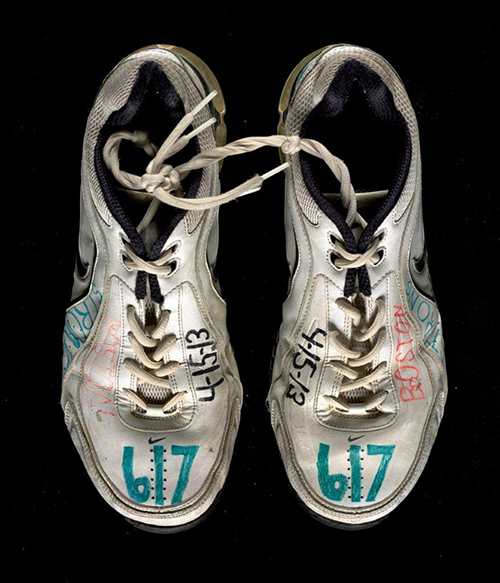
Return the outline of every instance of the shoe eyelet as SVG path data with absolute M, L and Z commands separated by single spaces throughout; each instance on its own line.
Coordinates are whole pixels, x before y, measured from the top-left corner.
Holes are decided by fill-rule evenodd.
M 177 253 L 181 247 L 182 241 L 180 240 L 175 240 L 171 245 L 166 248 L 164 252 L 170 252 L 172 256 L 173 255 Z
M 120 255 L 120 262 L 124 268 L 124 269 L 130 273 L 132 273 L 133 270 L 127 266 L 125 262 L 128 257 L 126 253 L 125 244 L 129 244 L 129 243 L 121 234 L 120 239 L 121 252 Z
M 341 272 L 345 268 L 337 266 L 335 261 L 340 257 L 330 248 L 327 254 L 327 258 L 329 262 L 336 271 Z M 330 231 L 328 233 L 329 240 L 332 245 L 336 245 L 337 241 L 339 241 L 334 232 Z
M 339 258 L 332 250 L 329 255 L 329 261 L 332 266 L 336 271 L 340 272 L 344 270 L 344 267 L 340 267 L 334 262 Z
M 372 262 L 372 266 L 374 267 L 378 267 L 384 260 L 386 256 L 386 248 L 384 247 L 379 247 L 379 250 L 378 248 L 377 253 L 379 257 L 378 261 L 374 262 Z
M 170 273 L 166 274 L 164 277 L 168 278 L 175 274 L 176 273 L 180 265 L 180 260 L 177 258 L 173 258 L 168 264 L 171 268 L 171 269 Z

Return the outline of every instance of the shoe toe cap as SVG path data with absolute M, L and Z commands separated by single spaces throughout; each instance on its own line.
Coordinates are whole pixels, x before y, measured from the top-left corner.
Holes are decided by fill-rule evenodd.
M 420 436 L 412 435 L 411 427 L 401 430 L 398 436 L 391 430 L 381 430 L 363 433 L 331 430 L 319 425 L 313 429 L 309 428 L 301 433 L 294 429 L 293 436 L 277 423 L 275 428 L 281 452 L 292 486 L 304 504 L 314 513 L 326 519 L 345 524 L 359 524 L 368 523 L 384 516 L 399 504 L 414 484 L 421 472 L 432 444 L 432 439 L 420 446 Z

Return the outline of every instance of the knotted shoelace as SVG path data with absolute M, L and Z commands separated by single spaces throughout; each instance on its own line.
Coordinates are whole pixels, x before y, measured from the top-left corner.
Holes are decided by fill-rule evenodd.
M 185 210 L 208 210 L 259 190 L 265 180 L 289 167 L 288 161 L 262 175 L 256 175 L 233 189 L 212 197 L 187 199 L 183 198 L 182 181 L 191 171 L 202 169 L 219 162 L 230 156 L 251 152 L 267 146 L 280 148 L 283 153 L 291 156 L 301 151 L 324 160 L 340 184 L 340 199 L 346 210 L 346 222 L 350 227 L 356 222 L 364 228 L 366 222 L 357 211 L 357 203 L 348 168 L 343 161 L 332 154 L 319 142 L 294 136 L 279 135 L 244 138 L 225 145 L 200 152 L 189 161 L 174 167 L 166 161 L 183 149 L 190 140 L 216 122 L 214 116 L 185 135 L 186 129 L 193 124 L 196 116 L 218 93 L 214 90 L 190 112 L 186 114 L 159 148 L 149 140 L 148 132 L 142 131 L 118 131 L 110 136 L 103 150 L 104 162 L 124 191 L 150 193 L 152 200 L 137 229 L 139 235 L 151 223 L 161 203 Z M 172 335 L 165 336 L 169 312 L 163 311 L 158 325 L 150 335 L 140 323 L 134 308 L 130 306 L 127 316 L 131 330 L 130 342 L 142 367 L 135 360 L 126 360 L 125 365 L 140 383 L 152 383 L 171 390 L 171 386 L 167 378 L 181 366 L 176 362 L 162 364 L 177 339 Z M 336 332 L 333 342 L 346 362 L 332 361 L 329 365 L 349 380 L 341 386 L 340 392 L 345 393 L 360 387 L 372 388 L 374 381 L 384 374 L 381 365 L 364 377 L 355 369 L 370 363 L 377 355 L 386 337 L 379 335 L 374 347 L 364 357 L 361 352 L 351 350 L 339 340 Z M 166 249 L 155 262 L 141 259 L 125 241 L 126 258 L 125 263 L 129 269 L 167 276 L 172 272 L 172 249 Z M 144 174 L 140 176 L 120 170 L 118 151 L 122 140 L 128 140 L 144 150 L 151 158 Z M 375 261 L 378 241 L 374 241 L 364 253 L 350 253 L 339 240 L 334 244 L 333 251 L 338 257 L 335 264 L 340 270 L 358 267 Z M 355 332 L 357 341 L 370 340 L 381 330 L 384 317 L 383 301 L 378 300 L 379 312 L 369 329 Z M 339 298 L 337 306 L 350 316 L 356 326 L 361 321 L 361 314 L 346 298 Z M 158 413 L 134 391 L 127 389 L 123 393 L 134 404 L 152 414 Z M 183 399 L 188 392 L 182 391 L 170 395 L 161 407 L 163 413 L 171 409 Z M 344 413 L 349 412 L 353 405 L 329 395 L 333 409 Z M 364 405 L 369 411 L 381 404 L 380 397 L 376 396 Z M 151 357 L 146 354 L 145 348 L 155 349 Z

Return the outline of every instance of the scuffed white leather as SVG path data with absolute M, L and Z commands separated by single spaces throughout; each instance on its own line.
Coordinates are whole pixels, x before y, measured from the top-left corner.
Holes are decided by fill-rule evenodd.
M 382 407 L 384 414 L 373 417 L 357 417 L 332 414 L 324 395 L 331 394 L 336 375 L 326 362 L 338 355 L 321 331 L 316 337 L 324 347 L 307 341 L 313 330 L 350 332 L 351 321 L 335 304 L 335 300 L 343 295 L 345 272 L 336 270 L 329 260 L 331 246 L 330 233 L 340 238 L 335 226 L 318 207 L 315 212 L 318 221 L 309 220 L 297 197 L 297 181 L 303 183 L 298 165 L 287 170 L 285 216 L 288 258 L 292 273 L 290 292 L 283 306 L 283 321 L 280 330 L 269 396 L 272 423 L 288 476 L 300 499 L 315 513 L 334 522 L 354 525 L 371 522 L 384 516 L 397 506 L 409 492 L 421 473 L 431 449 L 442 416 L 447 390 L 441 322 L 436 304 L 432 299 L 423 296 L 414 288 L 410 274 L 413 258 L 421 256 L 424 244 L 421 201 L 420 154 L 418 138 L 413 140 L 413 173 L 408 178 L 416 187 L 406 208 L 395 207 L 376 232 L 384 232 L 382 262 L 368 269 L 372 288 L 371 305 L 380 297 L 385 301 L 387 338 L 377 362 L 388 361 L 390 372 L 379 383 L 379 388 L 390 392 Z M 318 470 L 320 443 L 329 446 L 328 473 L 345 475 L 349 486 L 341 500 L 330 500 L 322 491 Z M 366 501 L 379 469 L 382 455 L 368 455 L 368 444 L 394 448 L 384 479 L 374 500 Z M 350 58 L 353 51 L 333 48 L 326 51 L 307 67 L 308 79 L 328 69 L 328 60 Z M 362 488 L 360 501 L 351 501 L 353 479 L 350 452 L 351 445 L 361 446 Z M 311 376 L 311 367 L 299 368 L 306 359 L 300 344 L 312 354 L 316 368 Z M 421 289 L 432 290 L 427 269 L 418 276 Z M 405 88 L 388 64 L 385 71 L 401 93 Z M 417 375 L 420 386 L 411 388 L 405 380 L 405 374 Z M 309 392 L 299 389 L 301 396 L 294 398 L 300 385 L 296 381 L 302 382 Z M 300 103 L 300 82 L 296 88 L 295 103 Z M 367 54 L 364 62 L 370 62 L 372 51 L 356 49 Z M 409 365 L 416 369 L 400 368 Z
M 134 388 L 134 380 L 123 363 L 134 356 L 128 337 L 127 307 L 133 305 L 140 314 L 142 306 L 134 294 L 136 275 L 123 264 L 123 231 L 112 216 L 102 216 L 94 203 L 103 197 L 94 191 L 89 177 L 89 160 L 84 157 L 82 168 L 82 199 L 96 247 L 96 262 L 92 274 L 91 290 L 99 290 L 101 300 L 91 328 L 82 335 L 81 344 L 75 336 L 70 359 L 64 372 L 61 402 L 70 434 L 93 482 L 106 501 L 127 518 L 149 525 L 171 527 L 184 525 L 200 517 L 213 503 L 226 478 L 238 427 L 242 397 L 242 390 L 226 327 L 226 306 L 213 284 L 207 258 L 207 240 L 217 241 L 216 211 L 204 212 L 194 229 L 192 219 L 188 229 L 188 212 L 175 229 L 164 247 L 176 244 L 177 269 L 170 277 L 158 276 L 165 308 L 171 311 L 167 333 L 175 334 L 178 340 L 168 356 L 182 364 L 175 374 L 174 388 L 187 391 L 187 397 L 162 419 L 147 419 L 137 414 L 129 400 L 123 397 L 123 388 Z M 150 498 L 140 503 L 130 494 L 125 475 L 125 448 L 133 448 L 133 479 L 146 476 L 151 488 Z M 197 334 L 212 341 L 219 369 L 201 377 L 196 375 L 196 364 L 204 359 L 201 349 L 192 349 Z M 174 452 L 177 448 L 198 447 L 180 502 L 173 499 L 181 478 L 184 456 Z M 163 474 L 157 480 L 153 448 L 163 446 Z M 141 59 L 157 59 L 159 48 L 141 53 Z M 216 175 L 210 178 L 212 195 L 218 193 L 219 183 Z M 163 503 L 158 504 L 157 495 L 158 486 L 162 488 Z M 67 311 L 84 306 L 85 296 Z M 212 399 L 212 391 L 203 387 L 216 383 Z M 183 81 L 193 83 L 192 72 Z M 212 244 L 212 258 L 217 253 Z

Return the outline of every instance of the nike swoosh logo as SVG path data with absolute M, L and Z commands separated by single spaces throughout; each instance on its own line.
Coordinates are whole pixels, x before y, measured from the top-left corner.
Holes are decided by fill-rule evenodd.
M 92 277 L 97 257 L 97 250 L 96 243 L 87 212 L 86 211 L 83 196 L 80 201 L 80 225 L 75 265 L 74 276 L 74 283 L 71 301 L 74 303 L 86 296 L 90 289 L 92 281 Z
M 348 442 L 353 442 L 362 438 L 366 435 L 364 433 L 363 435 L 354 437 L 350 436 L 347 438 Z
M 76 259 L 76 271 L 78 275 L 81 280 L 85 280 L 87 278 L 89 270 L 89 264 L 84 263 L 80 255 L 79 249 L 77 250 Z
M 413 286 L 420 295 L 433 301 L 435 301 L 429 269 L 428 260 L 428 254 L 423 225 L 421 217 L 417 217 L 415 229 L 411 242 L 409 266 L 408 264 L 410 278 Z
M 90 287 L 91 276 L 93 271 L 94 266 L 96 257 L 96 247 L 95 242 L 96 241 L 92 240 L 86 244 L 92 248 L 91 255 L 91 261 L 88 263 L 83 260 L 81 256 L 80 250 L 80 246 L 77 247 L 76 260 L 76 273 L 81 282 L 84 283 Z
M 410 266 L 410 276 L 414 286 L 421 295 L 433 301 L 435 301 L 432 289 L 432 286 L 428 269 L 428 261 L 427 250 L 425 242 L 421 254 L 417 257 L 413 257 Z
M 420 257 L 414 257 L 413 260 L 414 266 L 416 270 L 418 273 L 422 273 L 424 270 L 427 263 L 427 249 L 425 243 L 421 254 Z
M 149 444 L 154 444 L 165 439 L 166 439 L 166 437 L 162 437 L 162 438 L 155 439 L 149 438 L 148 441 Z

